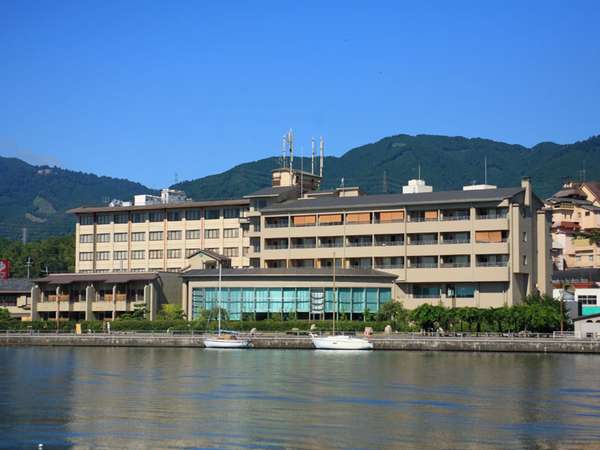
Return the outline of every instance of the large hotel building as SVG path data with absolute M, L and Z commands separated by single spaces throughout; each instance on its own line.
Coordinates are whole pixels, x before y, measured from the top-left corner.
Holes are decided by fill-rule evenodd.
M 551 293 L 551 246 L 549 213 L 533 192 L 529 179 L 525 178 L 519 187 L 499 188 L 488 185 L 466 186 L 460 190 L 435 192 L 421 180 L 411 180 L 402 194 L 366 195 L 354 186 L 320 191 L 320 176 L 282 167 L 272 172 L 272 186 L 234 200 L 200 202 L 188 200 L 182 192 L 164 190 L 161 197 L 137 196 L 133 204 L 121 203 L 104 207 L 80 207 L 72 211 L 76 216 L 76 271 L 79 276 L 120 273 L 178 272 L 182 281 L 180 302 L 191 319 L 202 308 L 214 306 L 218 276 L 213 264 L 206 264 L 206 255 L 215 255 L 217 261 L 226 263 L 222 272 L 223 301 L 234 319 L 245 312 L 258 313 L 281 312 L 308 313 L 310 299 L 321 292 L 326 303 L 325 311 L 330 310 L 333 276 L 336 272 L 339 309 L 352 315 L 375 310 L 385 301 L 399 301 L 411 309 L 425 302 L 455 306 L 496 307 L 519 303 L 528 293 Z

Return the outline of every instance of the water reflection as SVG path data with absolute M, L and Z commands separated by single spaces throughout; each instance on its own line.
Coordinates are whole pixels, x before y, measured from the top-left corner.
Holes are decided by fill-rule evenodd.
M 389 352 L 342 353 L 302 351 L 207 351 L 198 349 L 36 348 L 2 348 L 0 374 L 0 430 L 6 447 L 27 446 L 41 442 L 51 446 L 142 448 L 188 447 L 315 448 L 329 447 L 350 448 L 499 448 L 594 448 L 600 440 L 600 386 L 596 383 L 600 372 L 600 358 L 592 355 L 550 355 Z

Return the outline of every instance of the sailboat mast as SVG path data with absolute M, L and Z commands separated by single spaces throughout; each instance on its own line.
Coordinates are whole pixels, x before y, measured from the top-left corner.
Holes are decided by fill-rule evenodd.
M 337 306 L 336 284 L 336 269 L 335 252 L 333 252 L 333 317 L 332 334 L 335 335 L 335 325 Z
M 223 262 L 219 261 L 219 266 L 218 287 L 218 296 L 217 300 L 218 314 L 218 334 L 220 337 L 221 333 L 221 292 L 222 270 L 222 263 Z

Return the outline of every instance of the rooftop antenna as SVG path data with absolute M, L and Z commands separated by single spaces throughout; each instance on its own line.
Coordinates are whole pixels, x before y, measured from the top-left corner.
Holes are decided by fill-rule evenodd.
M 388 192 L 388 185 L 387 172 L 388 171 L 384 170 L 383 175 L 383 183 L 382 181 L 383 186 L 382 187 L 383 193 L 387 194 Z
M 320 137 L 320 176 L 322 179 L 323 175 L 324 155 L 324 141 L 323 137 Z
M 315 141 L 314 137 L 311 137 L 311 174 L 315 175 L 314 174 L 315 166 L 314 168 L 315 158 Z
M 421 166 L 419 162 L 418 167 L 418 179 L 421 180 Z
M 30 279 L 30 269 L 32 265 L 32 262 L 30 257 L 28 257 L 26 263 L 25 261 L 25 265 L 27 268 L 27 279 Z
M 300 180 L 300 198 L 304 197 L 303 196 L 303 172 L 304 174 L 303 166 L 304 158 L 303 151 L 303 146 L 301 146 L 301 161 Z
M 288 137 L 287 142 L 288 140 L 290 158 L 289 165 L 290 170 L 293 170 L 293 132 L 291 128 L 290 129 L 288 133 Z
M 174 184 L 178 184 L 179 181 L 177 172 L 175 172 L 174 177 Z
M 282 138 L 281 147 L 281 151 L 280 162 L 281 168 L 285 168 L 286 164 L 286 146 L 287 138 L 285 133 Z
M 485 156 L 484 159 L 484 184 L 488 185 L 487 184 L 488 182 L 487 171 L 487 156 Z

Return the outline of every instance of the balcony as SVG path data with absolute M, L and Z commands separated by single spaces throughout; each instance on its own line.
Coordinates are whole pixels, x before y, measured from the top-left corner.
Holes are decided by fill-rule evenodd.
M 372 242 L 370 241 L 349 241 L 346 245 L 346 247 L 369 247 L 373 246 Z
M 269 223 L 271 222 L 266 222 L 265 224 L 265 228 L 284 228 L 288 227 L 288 222 L 275 222 Z
M 303 243 L 293 244 L 289 247 L 292 249 L 303 249 L 316 248 L 316 244 L 314 242 L 312 243 Z
M 385 240 L 381 241 L 375 240 L 374 246 L 402 246 L 404 245 L 404 241 Z
M 439 220 L 442 221 L 466 221 L 470 220 L 470 215 L 451 215 L 449 216 L 444 216 Z
M 438 242 L 441 244 L 455 245 L 456 244 L 468 244 L 470 243 L 470 239 L 465 239 L 448 239 Z
M 70 300 L 70 295 L 66 294 L 57 295 L 55 294 L 47 295 L 48 301 L 53 302 L 57 302 L 55 301 L 62 302 L 69 302 Z
M 413 241 L 409 241 L 408 245 L 437 245 L 439 241 L 435 240 L 411 240 Z
M 439 266 L 442 268 L 466 268 L 470 267 L 470 262 L 449 262 L 447 263 L 443 263 Z
M 404 268 L 404 264 L 398 263 L 400 264 L 377 264 L 377 262 L 374 266 L 375 269 L 402 269 Z
M 438 266 L 437 262 L 417 262 L 415 263 L 411 263 L 409 267 L 410 268 L 438 268 Z
M 505 214 L 477 214 L 476 218 L 478 219 L 476 220 L 487 220 L 502 219 L 506 219 L 507 217 L 507 213 L 503 213 Z
M 275 250 L 288 249 L 288 245 L 286 244 L 272 244 L 270 245 L 265 245 L 265 250 Z
M 507 267 L 508 265 L 508 261 L 494 261 L 482 262 L 478 261 L 476 264 L 477 267 Z
M 319 244 L 319 248 L 336 248 L 343 247 L 343 242 L 339 241 L 341 242 L 320 242 Z

